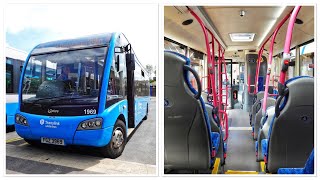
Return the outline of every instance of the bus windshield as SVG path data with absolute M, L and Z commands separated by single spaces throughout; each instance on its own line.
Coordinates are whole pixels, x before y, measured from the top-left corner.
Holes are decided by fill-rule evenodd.
M 38 114 L 48 114 L 49 110 L 46 109 L 54 107 L 56 108 L 62 105 L 91 105 L 91 109 L 97 109 L 98 103 L 98 99 L 105 58 L 107 51 L 107 47 L 85 49 L 51 53 L 31 56 L 26 67 L 23 78 L 21 110 Z M 76 115 L 74 114 L 65 112 L 64 115 Z M 39 109 L 43 109 L 44 112 L 38 112 Z M 41 106 L 46 108 L 35 108 Z

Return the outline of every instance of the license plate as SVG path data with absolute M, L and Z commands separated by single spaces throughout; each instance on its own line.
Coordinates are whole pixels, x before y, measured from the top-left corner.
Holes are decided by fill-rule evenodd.
M 64 146 L 65 144 L 63 139 L 51 138 L 42 137 L 41 139 L 41 143 L 47 144 L 51 144 Z

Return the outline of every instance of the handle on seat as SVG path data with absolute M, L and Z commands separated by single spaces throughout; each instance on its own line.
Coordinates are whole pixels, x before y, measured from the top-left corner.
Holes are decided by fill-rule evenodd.
M 257 95 L 255 93 L 253 96 L 253 105 L 255 103 L 257 99 Z
M 199 99 L 201 95 L 202 89 L 199 76 L 198 75 L 196 71 L 189 66 L 185 65 L 183 66 L 184 70 L 189 71 L 193 74 L 196 80 L 197 84 L 198 90 L 197 94 L 195 94 L 194 98 Z
M 280 110 L 281 112 L 280 108 L 280 104 L 283 98 L 288 95 L 289 91 L 287 88 L 286 88 L 283 95 L 279 96 L 276 101 L 275 110 L 275 115 L 277 118 L 280 114 Z

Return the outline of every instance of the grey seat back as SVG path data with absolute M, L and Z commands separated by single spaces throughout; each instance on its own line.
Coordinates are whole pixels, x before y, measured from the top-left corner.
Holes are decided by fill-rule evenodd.
M 218 118 L 217 122 L 214 120 L 212 110 L 213 112 L 213 106 L 208 104 L 205 104 L 206 109 L 208 116 L 210 120 L 211 132 L 216 132 L 220 134 L 220 141 L 219 148 L 215 157 L 219 157 L 221 161 L 221 162 L 219 163 L 224 164 L 225 159 L 224 158 L 224 140 L 223 142 L 224 137 L 220 128 L 220 123 Z
M 275 106 L 270 106 L 266 111 L 266 120 L 264 120 L 264 117 L 262 118 L 260 124 L 263 126 L 260 129 L 257 140 L 258 142 L 258 153 L 257 160 L 259 161 L 263 161 L 264 156 L 262 154 L 262 149 L 261 142 L 263 139 L 267 139 L 268 137 L 269 130 L 274 116 L 275 114 Z M 264 125 L 262 121 L 266 121 L 264 123 Z
M 254 119 L 254 139 L 256 140 L 258 136 L 259 131 L 261 126 L 261 120 L 263 115 L 262 114 L 262 105 L 259 110 Z M 267 97 L 266 108 L 271 107 L 269 106 L 274 106 L 276 101 L 275 99 L 271 97 Z M 262 103 L 263 99 L 260 99 L 261 103 Z
M 202 92 L 201 94 L 202 98 L 205 103 L 209 103 L 208 100 L 208 93 L 206 92 Z
M 208 116 L 210 120 L 211 132 L 216 132 L 220 133 L 220 129 L 218 124 L 216 124 L 220 122 L 216 122 L 213 117 L 212 110 L 213 112 L 213 106 L 206 104 L 205 103 L 206 110 L 208 114 Z
M 165 76 L 164 82 L 165 86 L 164 88 L 165 104 L 164 140 L 165 158 L 164 163 L 166 169 L 208 169 L 210 166 L 210 136 L 208 131 L 204 114 L 200 101 L 194 98 L 194 94 L 189 89 L 185 82 L 183 68 L 186 63 L 184 59 L 175 54 L 168 52 L 164 52 L 164 62 Z
M 287 100 L 286 104 L 280 112 L 278 117 L 274 117 L 273 123 L 270 130 L 268 152 L 268 159 L 267 168 L 272 173 L 276 173 L 279 168 L 287 167 L 285 168 L 303 167 L 314 147 L 314 82 L 313 78 L 309 78 L 303 77 L 289 82 L 286 86 L 288 91 Z M 277 108 L 276 113 L 277 115 Z
M 256 100 L 251 108 L 250 115 L 251 119 L 252 118 L 251 121 L 252 121 L 252 119 L 253 119 L 260 108 L 261 104 L 260 106 L 260 100 L 263 99 L 264 95 L 264 91 L 260 91 L 256 94 L 257 96 Z M 251 125 L 252 122 L 251 122 L 250 122 Z

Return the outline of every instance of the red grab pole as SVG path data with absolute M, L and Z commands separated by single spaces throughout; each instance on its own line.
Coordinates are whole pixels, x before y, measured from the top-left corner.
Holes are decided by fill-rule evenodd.
M 265 85 L 264 97 L 262 107 L 262 113 L 265 114 L 266 110 L 266 106 L 268 94 L 269 83 L 270 79 L 271 69 L 272 64 L 273 52 L 274 42 L 276 37 L 278 33 L 278 32 L 282 26 L 287 20 L 290 17 L 291 13 L 291 12 L 277 25 L 276 29 L 273 34 L 270 44 L 269 57 L 268 66 Z
M 216 92 L 215 73 L 215 68 L 214 49 L 214 45 L 215 39 L 213 33 L 207 28 L 206 28 L 204 24 L 197 14 L 194 13 L 193 10 L 188 7 L 187 7 L 190 12 L 196 19 L 200 25 L 204 34 L 205 38 L 206 47 L 208 62 L 209 67 L 208 68 L 209 72 L 208 79 L 208 89 L 212 90 L 213 99 L 213 103 L 214 107 L 218 109 L 218 114 L 222 127 L 226 130 L 226 134 L 224 138 L 224 142 L 228 137 L 228 119 L 226 111 L 227 107 L 226 108 L 227 104 L 228 95 L 226 94 L 226 100 L 225 107 L 223 110 L 222 107 L 223 101 L 222 96 L 223 98 L 222 92 L 223 88 L 222 87 L 222 74 L 223 74 L 221 70 L 222 61 L 224 62 L 226 81 L 228 81 L 228 80 L 226 72 L 226 65 L 224 59 L 224 52 L 222 52 L 221 44 L 217 41 L 218 45 L 218 76 L 219 74 L 218 81 L 218 91 L 219 89 L 218 96 Z M 210 49 L 208 37 L 208 32 L 210 33 L 212 40 L 212 52 L 211 54 Z M 226 86 L 225 90 L 228 94 L 228 88 Z
M 218 48 L 218 80 L 219 86 L 218 84 L 219 96 L 219 100 L 218 107 L 219 105 L 218 109 L 220 110 L 222 109 L 221 104 L 222 106 L 222 83 L 221 68 L 221 46 L 219 43 Z M 222 121 L 222 116 L 220 112 L 219 115 L 219 117 Z
M 264 48 L 265 45 L 272 36 L 271 34 L 265 41 L 261 47 L 258 54 L 258 60 L 256 70 L 255 79 L 254 94 L 257 94 L 257 90 L 258 80 L 260 68 L 261 60 L 263 54 Z
M 195 14 L 193 10 L 188 7 L 187 7 L 191 14 L 193 15 L 200 25 L 204 34 L 206 47 L 207 54 L 207 58 L 208 62 L 211 62 L 212 64 L 212 58 L 211 56 L 209 42 L 208 37 L 208 33 L 204 24 L 197 14 L 196 13 Z M 212 86 L 215 83 L 211 81 L 213 80 L 212 79 L 209 79 L 208 82 L 210 81 L 211 82 L 211 88 L 213 92 L 215 87 L 216 86 Z M 208 84 L 208 89 L 210 89 L 210 84 Z M 213 97 L 215 97 L 215 94 L 213 94 Z M 214 103 L 216 103 L 215 101 Z
M 298 14 L 301 8 L 301 6 L 296 6 L 293 11 L 290 18 L 287 30 L 285 43 L 284 48 L 283 59 L 282 63 L 282 67 L 284 66 L 288 66 L 288 62 L 290 61 L 290 48 L 292 36 L 294 25 Z M 288 70 L 282 69 L 280 73 L 279 83 L 283 85 L 285 81 L 285 79 L 286 71 Z
M 273 38 L 274 33 L 270 35 L 265 41 L 261 47 L 259 51 L 258 58 L 258 62 L 257 66 L 258 66 L 256 69 L 255 83 L 254 94 L 258 93 L 257 92 L 257 85 L 258 79 L 260 68 L 261 60 L 265 44 L 269 41 L 272 36 Z M 281 25 L 279 24 L 276 28 L 275 32 L 276 31 L 280 31 L 278 30 L 282 27 L 283 23 Z M 292 11 L 283 19 L 285 21 L 289 18 Z M 280 25 L 280 28 L 279 26 Z
M 207 28 L 206 28 L 209 33 L 211 36 L 212 43 L 211 46 L 212 47 L 211 50 L 212 50 L 211 57 L 211 62 L 207 61 L 210 63 L 208 63 L 209 67 L 208 68 L 209 72 L 208 72 L 210 79 L 212 91 L 213 99 L 213 103 L 214 107 L 217 107 L 217 101 L 216 92 L 215 75 L 215 68 L 214 51 L 214 41 L 215 39 L 213 33 Z

